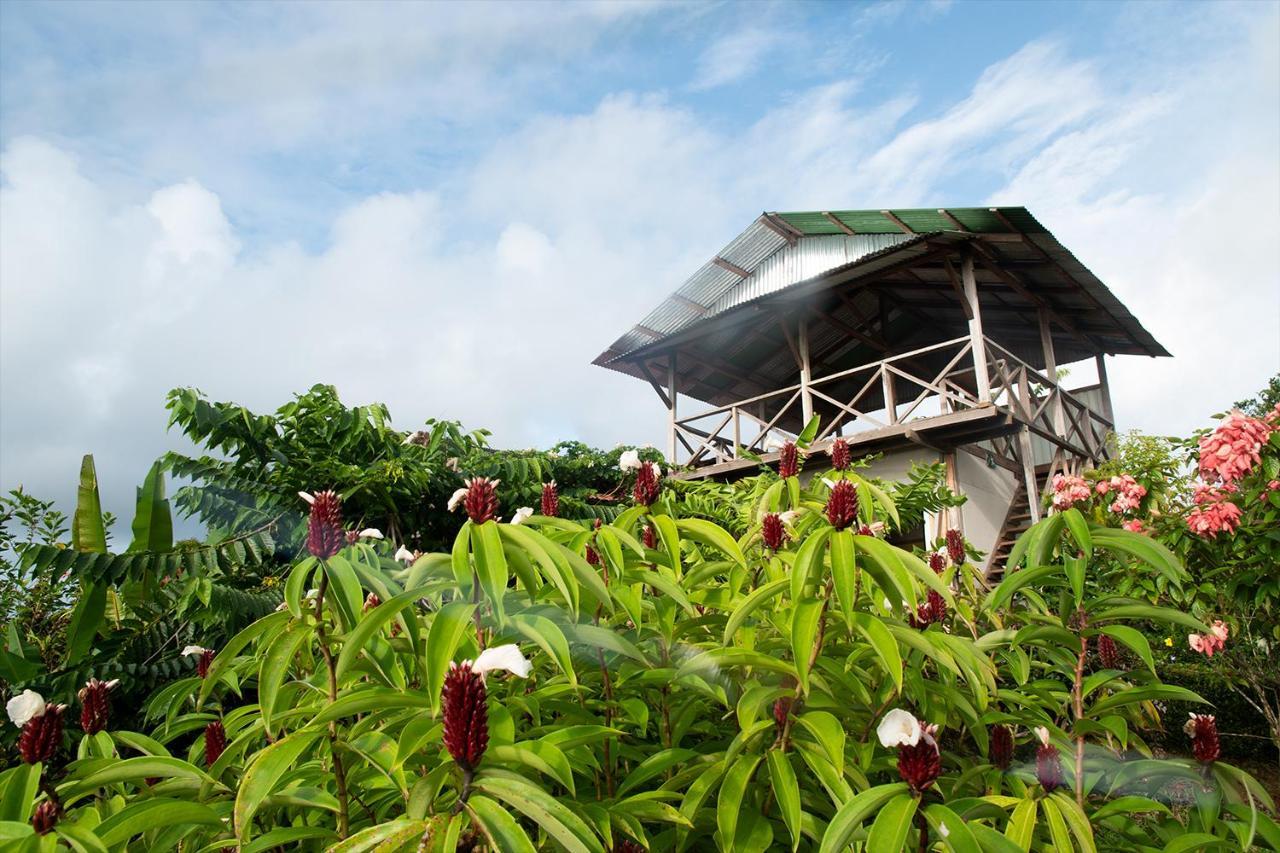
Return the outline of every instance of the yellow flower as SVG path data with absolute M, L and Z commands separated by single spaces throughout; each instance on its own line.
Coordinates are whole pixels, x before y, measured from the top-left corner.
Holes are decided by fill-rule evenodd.
M 1172 648 L 1174 644 L 1172 637 L 1166 637 L 1164 641 L 1165 646 Z

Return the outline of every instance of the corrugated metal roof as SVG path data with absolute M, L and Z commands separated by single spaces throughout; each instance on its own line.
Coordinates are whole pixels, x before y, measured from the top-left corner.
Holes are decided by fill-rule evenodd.
M 1094 356 L 1097 352 L 1169 355 L 1117 298 L 1024 208 L 955 208 L 945 209 L 830 211 L 763 214 L 640 322 L 597 357 L 593 363 L 646 379 L 642 363 L 672 348 L 690 352 L 702 368 L 681 380 L 681 393 L 712 403 L 741 398 L 749 387 L 782 387 L 796 370 L 790 347 L 776 324 L 747 313 L 765 299 L 813 305 L 820 299 L 832 321 L 811 328 L 811 346 L 831 360 L 861 364 L 880 356 L 842 328 L 857 325 L 873 306 L 892 327 L 895 344 L 947 339 L 963 332 L 967 321 L 938 256 L 971 241 L 981 261 L 976 272 L 986 332 L 1033 367 L 1043 362 L 1035 303 L 1046 305 L 1063 327 L 1052 332 L 1060 364 Z M 851 313 L 847 303 L 858 300 L 865 285 L 890 293 L 893 307 L 886 318 L 881 295 Z M 836 297 L 826 291 L 854 280 L 862 283 Z M 891 271 L 909 269 L 907 278 Z M 1033 302 L 1018 295 L 1029 292 Z

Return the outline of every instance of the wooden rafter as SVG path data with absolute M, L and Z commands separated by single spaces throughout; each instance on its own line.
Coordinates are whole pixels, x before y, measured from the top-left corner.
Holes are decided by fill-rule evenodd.
M 880 210 L 881 215 L 888 219 L 898 227 L 902 231 L 907 234 L 914 235 L 917 233 L 905 223 L 890 210 Z
M 750 277 L 751 273 L 723 257 L 715 256 L 712 262 L 716 265 L 739 276 L 744 279 Z
M 841 231 L 849 236 L 855 236 L 856 232 L 850 227 L 829 211 L 823 211 L 821 215 L 825 218 Z

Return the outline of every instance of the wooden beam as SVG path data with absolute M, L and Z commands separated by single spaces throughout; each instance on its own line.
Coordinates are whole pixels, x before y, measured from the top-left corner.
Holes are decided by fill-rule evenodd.
M 643 361 L 639 361 L 637 365 L 647 380 L 658 394 L 662 400 L 664 406 L 670 408 L 671 402 L 665 390 L 652 373 L 647 364 Z
M 1087 346 L 1096 349 L 1100 348 L 1097 341 L 1092 340 L 1044 299 L 1033 293 L 1016 275 L 1000 267 L 1001 259 L 992 253 L 990 249 L 979 245 L 978 249 L 983 258 L 983 265 L 1003 280 L 1020 295 L 1038 308 L 1042 308 L 1049 313 L 1052 319 Z
M 762 224 L 786 240 L 789 246 L 794 246 L 800 237 L 804 235 L 776 214 L 764 213 L 759 220 Z
M 1104 354 L 1098 354 L 1095 357 L 1102 404 L 1104 408 L 1103 413 L 1107 420 L 1113 424 L 1113 431 L 1115 421 L 1106 369 Z
M 799 322 L 799 350 L 801 358 L 800 371 L 802 418 L 806 425 L 813 416 L 814 410 L 811 388 L 812 374 L 810 360 L 808 324 L 807 318 L 802 317 Z
M 668 370 L 668 395 L 669 422 L 668 463 L 674 465 L 677 461 L 677 421 L 678 417 L 677 406 L 678 398 L 677 375 L 677 352 L 673 350 L 669 353 Z
M 1024 478 L 1024 484 L 1027 495 L 1029 511 L 1033 524 L 1038 523 L 1040 519 L 1040 495 L 1036 477 L 1032 443 L 1029 429 L 1024 426 L 1018 433 L 1019 454 L 1021 458 Z
M 848 236 L 855 236 L 856 232 L 846 224 L 829 211 L 823 211 L 821 215 Z
M 678 294 L 672 294 L 670 297 L 671 300 L 694 310 L 699 313 L 705 315 L 710 309 L 706 306 L 684 297 Z
M 970 230 L 957 220 L 950 212 L 945 209 L 938 209 L 938 213 L 944 217 L 955 226 L 956 230 L 963 232 L 968 233 Z
M 639 324 L 633 326 L 634 330 L 651 337 L 655 339 L 660 339 L 664 337 L 662 334 L 646 326 Z
M 981 404 L 989 403 L 991 399 L 985 341 L 983 333 L 981 313 L 974 274 L 973 251 L 964 251 L 961 264 L 961 277 L 964 294 L 970 306 L 972 315 L 969 321 L 969 329 L 973 355 L 978 399 Z
M 726 259 L 719 256 L 713 258 L 714 264 L 724 269 L 734 273 L 744 279 L 750 277 L 750 273 L 746 270 Z
M 907 225 L 899 218 L 889 210 L 880 210 L 881 215 L 885 217 L 895 224 L 901 230 L 907 234 L 913 235 L 917 233 Z

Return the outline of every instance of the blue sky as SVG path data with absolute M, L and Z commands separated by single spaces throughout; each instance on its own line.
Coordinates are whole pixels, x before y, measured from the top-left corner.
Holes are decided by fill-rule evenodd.
M 662 413 L 643 385 L 589 366 L 590 359 L 763 210 L 1024 203 L 1096 272 L 1178 357 L 1118 360 L 1112 373 L 1122 425 L 1184 432 L 1263 383 L 1280 361 L 1280 71 L 1280 3 L 1109 3 L 381 4 L 8 3 L 0 9 L 0 484 L 66 497 L 82 452 L 95 451 L 113 509 L 123 512 L 150 460 L 177 441 L 164 432 L 163 392 L 192 383 L 216 397 L 269 408 L 316 381 L 335 382 L 349 401 L 386 400 L 405 429 L 435 415 L 491 428 L 500 444 L 524 446 L 575 437 L 600 444 L 661 439 Z

